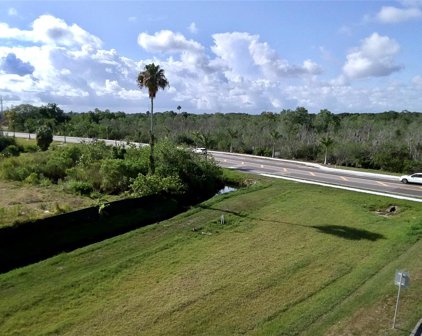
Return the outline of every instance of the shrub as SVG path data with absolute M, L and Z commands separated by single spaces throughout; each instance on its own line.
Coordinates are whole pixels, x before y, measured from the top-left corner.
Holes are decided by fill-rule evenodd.
M 19 157 L 14 157 L 8 158 L 4 160 L 0 163 L 0 176 L 6 180 L 23 181 L 33 172 L 38 173 L 36 166 L 33 161 L 31 157 L 21 156 Z
M 176 176 L 170 176 L 164 177 L 157 175 L 147 175 L 139 174 L 137 178 L 133 182 L 131 186 L 133 193 L 137 196 L 145 196 L 163 193 L 168 194 L 178 194 L 182 192 L 184 188 L 182 181 Z
M 101 188 L 102 179 L 100 173 L 101 162 L 97 161 L 90 164 L 81 165 L 79 164 L 76 166 L 71 168 L 66 171 L 68 179 L 86 182 L 90 184 L 94 190 L 99 191 Z
M 42 126 L 37 129 L 36 134 L 36 138 L 37 144 L 41 150 L 46 151 L 52 142 L 53 140 L 53 134 L 51 128 L 47 126 Z
M 6 157 L 14 156 L 18 156 L 19 154 L 22 150 L 18 146 L 14 145 L 8 145 L 2 152 L 2 154 Z
M 44 176 L 50 180 L 55 183 L 60 179 L 64 179 L 66 176 L 66 170 L 72 166 L 72 161 L 67 158 L 59 156 L 50 155 L 49 159 L 44 165 L 40 166 L 40 170 Z
M 405 165 L 409 158 L 409 155 L 407 149 L 403 147 L 399 147 L 391 144 L 386 144 L 376 152 L 373 156 L 372 162 L 374 167 L 383 169 L 384 170 L 394 172 L 403 172 L 405 169 Z
M 0 152 L 1 152 L 9 146 L 12 145 L 17 145 L 15 138 L 9 137 L 4 136 L 0 135 Z
M 29 144 L 24 144 L 23 147 L 23 152 L 28 153 L 33 153 L 39 151 L 39 147 L 37 145 Z
M 70 192 L 82 195 L 90 195 L 93 190 L 93 186 L 88 182 L 82 181 L 70 180 L 65 183 L 65 190 L 70 191 Z
M 164 141 L 157 145 L 157 166 L 156 173 L 161 176 L 178 176 L 180 180 L 183 184 L 186 191 L 192 196 L 196 198 L 200 198 L 211 195 L 221 188 L 223 184 L 222 170 L 216 164 L 212 158 L 207 158 L 203 156 L 195 155 L 189 151 L 179 149 L 169 142 Z
M 108 193 L 117 193 L 122 192 L 128 190 L 130 185 L 130 181 L 137 177 L 139 173 L 145 173 L 145 167 L 139 164 L 135 161 L 128 160 L 114 159 L 108 159 L 102 161 L 100 170 L 101 180 L 101 190 Z
M 24 182 L 27 183 L 32 184 L 34 185 L 39 184 L 40 180 L 38 174 L 37 174 L 34 172 L 30 174 L 25 178 Z

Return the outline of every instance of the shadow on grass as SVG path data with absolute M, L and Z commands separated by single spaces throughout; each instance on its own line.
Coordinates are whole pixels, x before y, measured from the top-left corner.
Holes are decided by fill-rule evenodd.
M 376 241 L 380 239 L 385 239 L 384 235 L 377 233 L 361 229 L 346 226 L 336 225 L 319 225 L 311 226 L 295 223 L 267 219 L 254 217 L 247 214 L 229 210 L 225 209 L 220 209 L 215 207 L 203 205 L 202 204 L 197 206 L 204 209 L 219 211 L 237 216 L 243 218 L 247 218 L 251 220 L 256 220 L 266 222 L 279 223 L 281 224 L 298 226 L 306 228 L 312 228 L 322 233 L 334 235 L 341 238 L 351 240 L 363 240 Z
M 334 235 L 345 239 L 354 240 L 366 240 L 375 241 L 386 238 L 381 234 L 376 233 L 361 229 L 354 228 L 345 226 L 335 225 L 323 225 L 321 226 L 310 226 L 313 228 L 321 232 L 322 233 Z

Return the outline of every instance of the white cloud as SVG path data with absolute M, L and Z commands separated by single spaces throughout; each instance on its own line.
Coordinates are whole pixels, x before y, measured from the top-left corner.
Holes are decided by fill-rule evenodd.
M 8 41 L 0 45 L 0 94 L 16 104 L 23 102 L 35 104 L 56 103 L 66 110 L 85 111 L 95 108 L 138 112 L 149 110 L 148 92 L 136 87 L 136 77 L 146 64 L 154 62 L 162 67 L 171 85 L 170 89 L 160 92 L 156 104 L 157 111 L 174 108 L 178 105 L 191 112 L 241 112 L 258 113 L 264 110 L 276 111 L 303 105 L 312 111 L 327 108 L 335 112 L 372 112 L 387 109 L 415 109 L 422 104 L 420 96 L 422 77 L 418 75 L 411 81 L 400 86 L 382 82 L 375 88 L 369 90 L 361 80 L 363 88 L 352 86 L 350 79 L 385 75 L 399 68 L 393 60 L 401 48 L 393 39 L 375 33 L 363 41 L 359 47 L 351 51 L 344 66 L 344 72 L 335 79 L 321 82 L 318 75 L 322 68 L 314 61 L 305 58 L 295 65 L 285 59 L 257 35 L 241 32 L 213 34 L 213 45 L 209 48 L 178 33 L 166 30 L 152 34 L 140 33 L 138 39 L 139 46 L 155 55 L 149 59 L 136 60 L 124 57 L 115 49 L 104 50 L 100 39 L 76 25 L 70 25 L 61 19 L 50 16 L 42 16 L 34 21 L 31 30 L 22 30 L 0 23 L 0 37 Z M 410 105 L 403 106 L 403 101 Z
M 67 25 L 63 20 L 54 17 L 50 15 L 42 15 L 33 22 L 32 26 L 32 30 L 20 30 L 16 28 L 10 28 L 6 23 L 0 23 L 0 38 L 21 40 L 35 43 L 40 42 L 46 44 L 61 46 L 65 46 L 69 48 L 80 48 L 88 46 L 95 48 L 100 48 L 103 42 L 97 37 L 87 32 L 75 24 L 71 25 Z
M 168 30 L 163 30 L 151 35 L 144 33 L 139 34 L 138 39 L 138 44 L 147 51 L 150 52 L 178 53 L 179 52 L 202 52 L 203 48 L 198 42 L 191 40 L 187 40 L 182 34 L 173 32 Z
M 408 21 L 414 19 L 422 19 L 422 9 L 414 7 L 406 8 L 400 8 L 389 6 L 385 6 L 377 13 L 376 18 L 379 22 L 386 23 L 396 23 Z
M 242 79 L 240 78 L 253 79 L 262 77 L 274 80 L 278 80 L 285 77 L 295 76 L 320 73 L 321 69 L 317 64 L 309 60 L 304 61 L 303 65 L 291 65 L 285 60 L 279 57 L 277 53 L 266 43 L 260 41 L 258 35 L 252 35 L 248 33 L 233 32 L 231 33 L 213 34 L 214 46 L 211 47 L 212 51 L 218 56 L 220 64 L 224 64 L 229 69 L 227 73 L 234 81 Z
M 360 47 L 356 48 L 347 55 L 347 61 L 343 67 L 343 71 L 346 76 L 350 78 L 358 78 L 373 77 L 386 76 L 392 73 L 401 70 L 402 66 L 395 64 L 394 56 L 399 52 L 400 48 L 399 44 L 394 40 L 386 36 L 382 36 L 377 33 L 373 33 L 372 35 L 364 39 Z
M 18 14 L 17 10 L 14 8 L 9 8 L 8 11 L 8 15 L 11 16 L 17 16 Z
M 39 103 L 55 102 L 74 110 L 79 110 L 74 106 L 109 106 L 109 108 L 126 104 L 130 106 L 134 96 L 132 91 L 136 89 L 136 75 L 139 63 L 119 55 L 114 49 L 108 50 L 99 49 L 102 43 L 100 39 L 76 25 L 69 25 L 62 20 L 51 16 L 41 16 L 33 22 L 31 30 L 22 30 L 10 27 L 3 23 L 0 28 L 0 37 L 7 40 L 13 41 L 14 47 L 8 47 L 9 42 L 0 47 L 0 92 L 13 92 L 26 102 Z M 144 95 L 138 90 L 138 102 Z
M 198 33 L 198 29 L 195 22 L 193 22 L 188 26 L 188 30 L 193 34 L 197 34 Z

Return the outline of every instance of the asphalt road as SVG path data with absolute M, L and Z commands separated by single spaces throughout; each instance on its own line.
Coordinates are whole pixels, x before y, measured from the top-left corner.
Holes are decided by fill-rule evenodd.
M 222 167 L 234 169 L 260 175 L 268 175 L 280 178 L 291 179 L 298 181 L 302 181 L 344 188 L 350 188 L 357 191 L 363 191 L 379 193 L 399 198 L 401 197 L 422 202 L 422 185 L 410 184 L 402 184 L 397 176 L 377 174 L 332 168 L 312 163 L 298 162 L 288 160 L 274 159 L 241 154 L 211 151 L 208 151 Z M 85 141 L 91 141 L 94 139 L 73 137 L 54 136 L 54 141 L 59 141 L 73 143 L 79 143 Z M 19 132 L 14 132 L 15 137 L 35 139 L 36 134 L 31 134 Z M 109 145 L 125 145 L 126 141 L 120 141 L 101 139 L 97 139 L 104 141 Z M 13 132 L 4 132 L 6 135 L 13 136 Z M 146 144 L 132 143 L 137 146 L 146 146 Z
M 352 171 L 327 167 L 316 164 L 258 157 L 249 155 L 244 155 L 211 151 L 210 153 L 222 167 L 230 168 L 256 174 L 263 174 L 275 176 L 282 178 L 303 180 L 330 185 L 346 187 L 354 189 L 358 189 L 399 196 L 418 199 L 422 200 L 422 185 L 410 184 L 402 184 L 397 176 L 386 175 Z

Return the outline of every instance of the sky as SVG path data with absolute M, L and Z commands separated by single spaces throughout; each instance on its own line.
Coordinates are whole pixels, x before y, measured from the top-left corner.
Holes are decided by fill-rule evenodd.
M 156 63 L 163 69 L 171 87 L 158 93 L 154 103 L 154 111 L 177 110 L 178 106 L 190 113 L 236 112 L 258 114 L 264 111 L 277 112 L 302 106 L 314 114 L 325 108 L 334 113 L 350 112 L 359 113 L 408 110 L 422 112 L 422 0 L 376 1 L 139 1 L 0 1 L 0 94 L 5 108 L 25 103 L 39 106 L 55 102 L 65 111 L 83 112 L 97 108 L 132 113 L 149 111 L 148 91 L 139 89 L 136 82 L 137 76 L 147 64 Z

